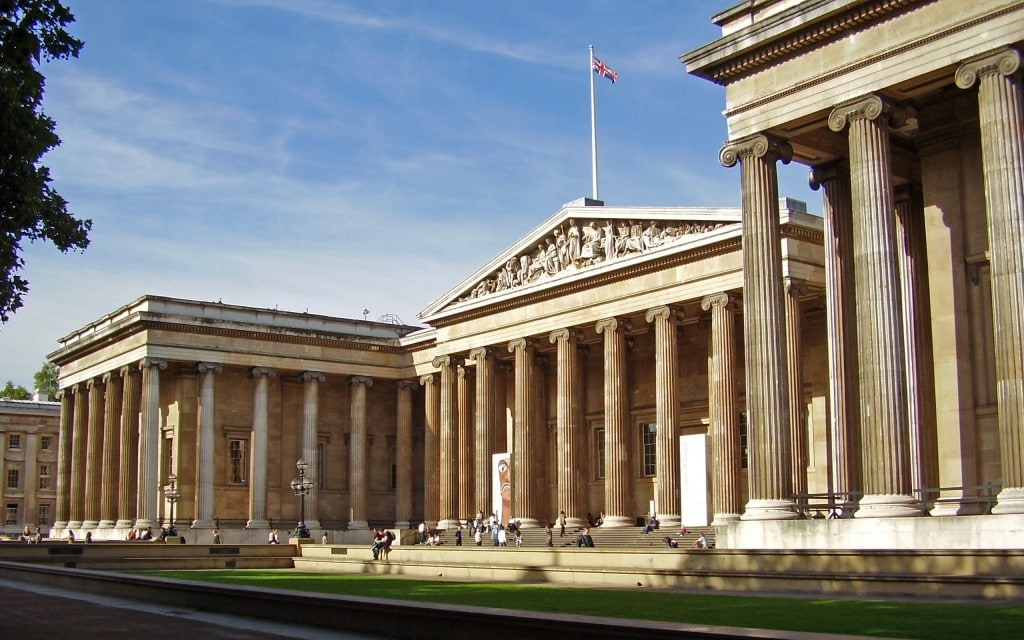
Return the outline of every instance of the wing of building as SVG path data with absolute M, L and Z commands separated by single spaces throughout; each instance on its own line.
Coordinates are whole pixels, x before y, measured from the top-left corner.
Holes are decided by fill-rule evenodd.
M 723 37 L 682 57 L 689 72 L 724 85 L 730 138 L 719 159 L 742 173 L 742 209 L 615 207 L 585 199 L 569 203 L 421 312 L 424 328 L 145 296 L 65 337 L 50 358 L 61 366 L 62 407 L 55 529 L 121 538 L 131 529 L 167 525 L 261 531 L 301 520 L 311 529 L 359 533 L 372 526 L 451 526 L 482 511 L 533 526 L 555 521 L 563 510 L 570 525 L 632 526 L 657 512 L 662 527 L 717 524 L 719 546 L 936 546 L 935 531 L 958 531 L 941 545 L 1012 545 L 1005 525 L 1024 513 L 1024 411 L 1021 247 L 1024 207 L 1019 40 L 1024 34 L 1024 5 L 1015 2 L 938 0 L 751 1 L 716 16 Z M 776 163 L 789 159 L 808 165 L 823 195 L 823 217 L 810 215 L 803 204 L 777 197 Z

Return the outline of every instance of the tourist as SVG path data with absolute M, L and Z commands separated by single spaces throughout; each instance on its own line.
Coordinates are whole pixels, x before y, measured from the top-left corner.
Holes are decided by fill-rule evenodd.
M 590 532 L 590 528 L 588 527 L 580 534 L 577 540 L 577 547 L 584 548 L 584 547 L 593 548 L 595 545 L 592 537 Z
M 695 541 L 692 546 L 692 548 L 701 549 L 708 549 L 709 545 L 708 541 L 704 533 L 701 533 Z
M 221 539 L 219 531 L 215 528 L 212 532 L 212 544 L 219 544 L 221 543 Z

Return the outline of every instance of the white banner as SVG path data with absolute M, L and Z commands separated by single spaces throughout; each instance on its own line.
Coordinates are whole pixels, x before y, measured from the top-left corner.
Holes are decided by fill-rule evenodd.
M 709 525 L 708 503 L 707 460 L 706 453 L 708 436 L 701 434 L 680 436 L 681 523 L 687 526 L 705 526 Z

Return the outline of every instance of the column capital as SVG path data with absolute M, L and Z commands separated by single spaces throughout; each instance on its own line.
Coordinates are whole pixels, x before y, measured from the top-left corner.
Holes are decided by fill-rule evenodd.
M 87 379 L 85 382 L 87 390 L 91 391 L 95 387 L 100 387 L 104 386 L 104 382 L 99 378 L 94 378 Z
M 724 144 L 719 153 L 719 162 L 726 167 L 732 167 L 743 157 L 763 157 L 771 155 L 786 164 L 791 160 L 793 152 L 791 145 L 787 142 L 765 134 L 755 134 Z
M 477 347 L 470 350 L 468 356 L 470 360 L 478 361 L 494 355 L 494 351 L 489 347 Z
M 884 116 L 888 118 L 887 124 L 893 127 L 900 127 L 906 119 L 906 112 L 903 107 L 894 103 L 882 96 L 875 94 L 869 94 L 841 104 L 834 108 L 828 118 L 828 125 L 831 131 L 838 133 L 843 131 L 853 120 L 876 120 Z
M 113 371 L 108 371 L 102 374 L 100 378 L 103 384 L 109 384 L 109 382 L 123 375 L 117 370 L 111 370 Z
M 844 158 L 816 165 L 811 167 L 808 173 L 808 184 L 811 189 L 817 191 L 822 186 L 829 182 L 840 179 L 844 176 L 849 177 L 849 164 Z
M 323 383 L 326 379 L 326 375 L 321 372 L 315 371 L 305 371 L 299 375 L 297 379 L 301 383 L 311 382 L 314 381 Z
M 582 332 L 577 329 L 564 328 L 552 331 L 549 335 L 549 342 L 553 344 L 569 340 L 571 337 L 579 340 L 582 336 Z
M 783 280 L 786 293 L 793 296 L 798 297 L 805 295 L 808 289 L 808 284 L 807 280 L 790 276 L 785 276 Z
M 419 383 L 424 386 L 429 384 L 431 385 L 435 383 L 436 379 L 435 374 L 431 373 L 422 375 L 419 379 Z
M 617 331 L 620 327 L 625 331 L 629 331 L 631 328 L 631 324 L 628 320 L 620 318 L 613 317 L 600 320 L 595 324 L 595 329 L 598 334 L 602 333 L 606 331 L 613 332 Z
M 220 374 L 223 370 L 222 366 L 219 364 L 207 362 L 199 362 L 196 366 L 196 371 L 199 373 L 205 373 L 209 372 L 215 374 Z
M 460 356 L 452 354 L 445 355 L 437 356 L 432 360 L 432 365 L 436 368 L 440 368 L 448 366 L 456 366 L 464 364 L 465 360 Z
M 396 389 L 400 391 L 411 390 L 415 388 L 415 382 L 408 380 L 399 380 L 395 382 Z
M 679 308 L 667 305 L 657 307 L 646 310 L 645 317 L 646 323 L 651 323 L 657 320 L 666 320 L 674 315 L 677 320 L 683 320 L 684 316 L 683 310 Z
M 253 378 L 266 377 L 269 379 L 276 377 L 276 373 L 273 369 L 262 367 L 251 367 L 247 373 L 248 377 Z
M 508 351 L 511 353 L 529 348 L 535 348 L 535 343 L 533 340 L 525 338 L 519 338 L 513 340 L 508 343 Z
M 1007 48 L 982 55 L 964 62 L 955 72 L 955 81 L 957 86 L 962 89 L 971 88 L 981 76 L 996 74 L 1007 76 L 1013 75 L 1019 70 L 1021 62 L 1021 53 L 1015 49 Z
M 349 384 L 354 386 L 357 385 L 364 385 L 367 387 L 371 387 L 374 381 L 372 378 L 365 376 L 352 376 L 349 380 Z
M 713 307 L 725 307 L 731 305 L 738 304 L 738 297 L 733 294 L 725 292 L 713 294 L 704 297 L 701 302 L 701 307 L 704 311 L 708 311 Z
M 138 365 L 140 369 L 155 368 L 162 370 L 167 369 L 169 363 L 165 360 L 146 357 L 139 361 Z

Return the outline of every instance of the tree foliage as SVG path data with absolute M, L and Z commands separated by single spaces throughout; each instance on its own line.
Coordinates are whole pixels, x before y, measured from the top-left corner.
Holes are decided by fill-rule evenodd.
M 18 400 L 27 400 L 31 399 L 31 394 L 23 386 L 19 385 L 15 386 L 12 381 L 8 380 L 5 386 L 0 391 L 0 398 Z
M 49 169 L 41 164 L 42 155 L 61 143 L 55 132 L 56 123 L 42 111 L 45 78 L 38 68 L 41 63 L 78 56 L 83 43 L 70 35 L 66 27 L 75 20 L 73 14 L 57 0 L 0 0 L 0 322 L 7 322 L 11 313 L 22 306 L 29 282 L 17 274 L 24 266 L 21 250 L 24 241 L 50 240 L 61 252 L 88 247 L 91 220 L 79 220 L 67 212 L 67 203 L 52 187 Z
M 34 374 L 34 383 L 36 389 L 47 389 L 51 394 L 58 389 L 59 367 L 55 364 L 45 360 L 39 371 Z

